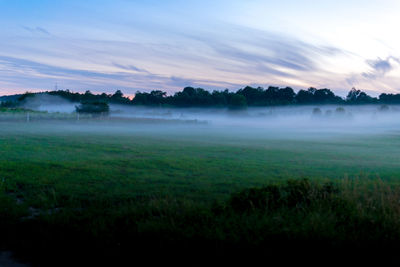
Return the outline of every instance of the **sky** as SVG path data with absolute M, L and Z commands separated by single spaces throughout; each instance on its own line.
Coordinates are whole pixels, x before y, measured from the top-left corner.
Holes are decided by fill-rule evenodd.
M 236 90 L 245 86 L 290 86 L 296 90 L 310 87 L 329 88 L 339 95 L 345 95 L 353 86 L 375 96 L 381 93 L 400 93 L 400 1 L 396 0 L 282 0 L 278 1 L 260 0 L 126 0 L 0 0 L 0 95 L 34 91 L 53 90 L 57 83 L 57 88 L 83 92 L 88 89 L 95 93 L 105 92 L 112 93 L 119 89 L 127 95 L 133 95 L 137 91 L 163 90 L 171 94 L 187 86 L 200 87 L 211 90 Z

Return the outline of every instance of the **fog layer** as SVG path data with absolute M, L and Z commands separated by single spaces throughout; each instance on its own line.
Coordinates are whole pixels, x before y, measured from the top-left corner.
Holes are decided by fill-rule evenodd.
M 231 110 L 224 108 L 180 108 L 158 107 L 146 107 L 123 105 L 111 105 L 109 114 L 102 119 L 113 122 L 111 127 L 119 132 L 139 131 L 145 129 L 159 133 L 175 131 L 187 132 L 191 129 L 206 129 L 229 135 L 237 133 L 243 135 L 244 132 L 255 138 L 260 135 L 279 138 L 289 137 L 294 138 L 315 138 L 329 135 L 330 136 L 345 134 L 372 134 L 395 133 L 400 132 L 400 106 L 360 105 L 352 106 L 348 105 L 340 106 L 329 105 L 315 106 L 250 107 L 244 110 Z M 75 112 L 75 107 L 79 103 L 72 103 L 61 98 L 44 94 L 28 99 L 24 107 L 34 110 L 45 111 L 51 113 L 58 112 L 71 114 Z M 124 126 L 118 127 L 120 121 Z M 99 127 L 98 131 L 106 130 Z M 80 127 L 84 127 L 83 121 Z

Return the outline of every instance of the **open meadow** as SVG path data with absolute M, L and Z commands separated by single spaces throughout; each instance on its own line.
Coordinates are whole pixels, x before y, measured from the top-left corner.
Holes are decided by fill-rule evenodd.
M 400 209 L 398 204 L 400 164 L 400 133 L 394 125 L 371 128 L 368 124 L 354 128 L 323 127 L 319 124 L 314 127 L 302 128 L 290 121 L 286 125 L 259 127 L 250 125 L 218 124 L 214 122 L 115 118 L 111 117 L 102 119 L 66 120 L 8 121 L 0 122 L 0 217 L 1 248 L 14 251 L 18 257 L 39 265 L 51 265 L 68 255 L 70 260 L 77 259 L 118 261 L 133 257 L 146 257 L 148 261 L 169 260 L 185 264 L 196 264 L 214 255 L 225 258 L 237 251 L 253 253 L 260 250 L 279 253 L 301 245 L 308 248 L 346 248 L 397 247 L 400 239 Z

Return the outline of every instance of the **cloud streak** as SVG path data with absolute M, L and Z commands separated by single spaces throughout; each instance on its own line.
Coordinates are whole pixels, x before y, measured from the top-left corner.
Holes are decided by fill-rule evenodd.
M 231 84 L 215 82 L 215 84 L 209 80 L 200 80 L 190 79 L 174 76 L 169 77 L 150 73 L 146 71 L 140 71 L 135 73 L 125 72 L 121 72 L 107 73 L 92 71 L 63 68 L 22 59 L 0 56 L 0 76 L 4 77 L 1 83 L 13 84 L 24 83 L 31 84 L 27 88 L 43 90 L 51 89 L 56 82 L 66 88 L 82 90 L 88 89 L 107 90 L 114 90 L 123 88 L 130 90 L 128 93 L 132 93 L 137 90 L 156 89 L 181 88 L 189 84 L 194 84 L 200 86 L 210 86 L 214 87 L 233 86 L 239 86 Z M 118 85 L 115 84 L 118 80 Z
M 280 79 L 300 80 L 304 73 L 318 70 L 316 62 L 320 56 L 333 55 L 342 51 L 331 47 L 321 47 L 269 32 L 229 25 L 234 32 L 221 34 L 219 29 L 205 32 L 201 30 L 189 34 L 182 32 L 169 33 L 177 35 L 174 40 L 164 39 L 151 43 L 130 40 L 122 41 L 70 39 L 53 36 L 43 39 L 39 37 L 35 39 L 23 38 L 16 39 L 14 49 L 10 49 L 11 44 L 1 46 L 0 59 L 0 80 L 17 83 L 28 88 L 48 88 L 56 82 L 61 86 L 82 90 L 86 88 L 92 89 L 126 88 L 130 94 L 137 90 L 163 89 L 172 92 L 189 85 L 205 87 L 211 89 L 237 89 L 244 85 L 253 83 L 290 85 Z M 41 30 L 28 28 L 35 33 Z M 25 44 L 30 39 L 29 46 Z
M 34 27 L 22 26 L 22 28 L 29 32 L 33 34 L 40 34 L 44 35 L 51 36 L 51 33 L 44 28 L 40 27 Z
M 366 62 L 372 69 L 371 71 L 362 73 L 362 75 L 366 78 L 373 79 L 373 80 L 383 76 L 395 68 L 395 63 L 399 64 L 400 62 L 398 58 L 391 56 L 390 56 L 385 59 L 378 58 L 373 60 L 367 60 Z

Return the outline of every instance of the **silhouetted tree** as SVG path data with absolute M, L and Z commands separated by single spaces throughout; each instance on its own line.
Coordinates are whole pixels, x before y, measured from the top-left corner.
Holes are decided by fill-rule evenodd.
M 379 101 L 380 103 L 391 104 L 400 104 L 400 94 L 388 94 L 384 93 L 379 96 Z
M 320 108 L 314 108 L 312 112 L 313 116 L 321 116 L 322 114 L 322 112 Z
M 376 103 L 378 102 L 376 98 L 373 98 L 360 90 L 358 90 L 354 88 L 352 88 L 352 89 L 348 94 L 346 98 L 346 102 L 350 104 L 367 104 Z
M 103 102 L 82 102 L 80 105 L 75 107 L 76 108 L 76 112 L 80 113 L 84 113 L 97 115 L 104 114 L 108 114 L 109 110 L 109 106 L 107 103 Z
M 27 98 L 34 97 L 35 95 L 36 94 L 28 91 L 26 92 L 18 98 L 19 103 L 20 102 L 22 102 L 26 101 Z
M 4 101 L 0 102 L 0 107 L 5 108 L 13 108 L 18 107 L 19 103 L 18 101 L 13 101 L 7 100 L 9 101 Z
M 296 103 L 301 104 L 337 104 L 342 103 L 344 102 L 342 98 L 338 96 L 336 96 L 331 90 L 324 88 L 326 89 L 318 89 L 310 87 L 307 91 L 305 90 L 300 90 L 295 97 Z
M 117 90 L 114 94 L 110 95 L 105 93 L 99 94 L 93 94 L 89 89 L 84 93 L 74 93 L 69 90 L 61 90 L 46 92 L 47 94 L 60 96 L 73 102 L 99 102 L 119 104 L 145 105 L 154 106 L 168 105 L 178 107 L 229 107 L 236 101 L 245 103 L 246 106 L 262 106 L 285 105 L 298 104 L 302 105 L 325 104 L 374 104 L 378 103 L 387 104 L 400 104 L 400 94 L 381 94 L 378 99 L 370 96 L 363 92 L 354 88 L 349 92 L 345 100 L 341 97 L 337 96 L 329 89 L 317 89 L 312 87 L 306 90 L 299 90 L 296 94 L 292 88 L 288 87 L 281 88 L 270 86 L 266 89 L 259 87 L 255 88 L 250 86 L 247 86 L 235 92 L 230 92 L 227 90 L 210 92 L 202 88 L 186 87 L 182 90 L 168 97 L 166 92 L 159 90 L 154 90 L 150 92 L 136 92 L 135 97 L 131 100 L 123 94 L 121 90 Z M 36 94 L 27 92 L 19 97 L 17 103 L 20 104 L 27 98 Z
M 229 108 L 233 110 L 238 110 L 247 108 L 247 103 L 246 99 L 243 95 L 237 94 L 233 94 L 230 99 L 229 104 Z
M 260 87 L 256 88 L 255 88 L 248 86 L 244 88 L 237 91 L 236 93 L 241 95 L 245 97 L 248 105 L 253 106 L 260 106 L 265 105 L 264 94 L 264 89 Z
M 382 112 L 386 112 L 390 110 L 389 108 L 390 107 L 386 105 L 382 105 L 379 107 L 379 111 Z
M 337 109 L 336 107 L 335 114 L 341 116 L 342 116 L 346 114 L 346 112 L 344 108 L 342 107 L 338 107 Z
M 229 93 L 228 89 L 225 89 L 227 90 L 220 92 L 222 91 L 213 91 L 212 96 L 211 96 L 213 100 L 213 104 L 216 106 L 222 107 L 226 107 L 228 105 Z

